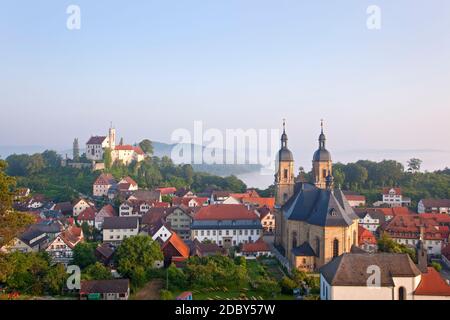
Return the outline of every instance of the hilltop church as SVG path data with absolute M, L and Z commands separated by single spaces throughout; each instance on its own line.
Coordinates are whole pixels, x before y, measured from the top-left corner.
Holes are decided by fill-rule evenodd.
M 357 245 L 358 233 L 358 217 L 350 206 L 341 190 L 334 188 L 331 154 L 325 147 L 326 139 L 323 129 L 323 122 L 319 139 L 319 147 L 313 156 L 312 167 L 313 177 L 311 182 L 305 182 L 299 177 L 295 179 L 294 170 L 294 161 L 293 156 L 287 145 L 288 139 L 285 128 L 285 123 L 283 123 L 283 132 L 281 138 L 281 148 L 277 154 L 275 179 L 276 219 L 275 246 L 282 252 L 289 261 L 290 267 L 309 272 L 316 270 L 336 257 L 351 250 L 352 245 Z

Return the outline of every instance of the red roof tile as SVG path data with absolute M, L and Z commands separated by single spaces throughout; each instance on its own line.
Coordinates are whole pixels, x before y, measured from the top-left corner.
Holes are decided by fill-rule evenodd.
M 261 238 L 259 240 L 253 243 L 246 243 L 242 244 L 241 252 L 265 252 L 270 251 L 270 248 L 268 244 Z
M 361 246 L 365 244 L 377 244 L 377 241 L 375 236 L 368 230 L 361 226 L 358 226 L 358 245 Z
M 174 232 L 173 232 L 171 237 L 163 244 L 162 249 L 163 250 L 167 245 L 172 244 L 172 245 L 179 253 L 181 258 L 188 258 L 189 256 L 190 250 L 189 248 L 183 240 Z
M 88 207 L 79 214 L 77 218 L 78 221 L 87 221 L 91 220 L 92 222 L 95 218 L 96 212 L 96 210 L 91 207 Z
M 428 267 L 427 272 L 422 274 L 421 281 L 416 289 L 414 293 L 415 295 L 436 296 L 450 296 L 450 287 L 436 270 L 432 267 Z
M 202 207 L 196 214 L 194 218 L 196 220 L 248 220 L 259 219 L 259 218 L 254 211 L 250 210 L 244 205 L 222 204 L 209 205 L 211 206 Z

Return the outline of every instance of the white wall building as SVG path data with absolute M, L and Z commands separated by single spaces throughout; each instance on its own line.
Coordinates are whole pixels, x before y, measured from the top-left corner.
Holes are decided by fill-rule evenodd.
M 103 224 L 103 242 L 114 244 L 120 244 L 124 239 L 132 236 L 136 236 L 139 232 L 139 219 L 136 217 L 105 217 Z

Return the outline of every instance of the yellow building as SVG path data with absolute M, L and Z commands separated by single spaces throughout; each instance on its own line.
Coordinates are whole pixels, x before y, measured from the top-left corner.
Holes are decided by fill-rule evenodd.
M 284 128 L 281 140 L 282 144 L 277 159 L 277 172 L 275 176 L 276 194 L 276 223 L 275 244 L 284 254 L 292 266 L 304 271 L 312 271 L 317 269 L 339 255 L 350 251 L 353 245 L 357 245 L 358 233 L 358 217 L 353 210 L 340 189 L 334 189 L 332 173 L 332 162 L 330 153 L 325 147 L 326 138 L 322 128 L 319 138 L 319 149 L 313 154 L 313 183 L 301 182 L 295 182 L 293 174 L 294 161 L 291 153 L 287 148 L 287 135 Z

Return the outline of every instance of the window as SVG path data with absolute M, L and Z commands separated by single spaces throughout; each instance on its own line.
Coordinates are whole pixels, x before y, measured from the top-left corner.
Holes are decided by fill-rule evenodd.
M 400 287 L 398 290 L 398 300 L 406 300 L 406 289 L 404 287 Z
M 323 178 L 326 178 L 327 176 L 327 170 L 325 169 L 324 168 L 322 172 Z
M 319 258 L 320 256 L 320 238 L 318 237 L 317 236 L 315 240 L 316 254 Z
M 333 257 L 335 257 L 339 256 L 339 241 L 338 239 L 334 239 L 333 242 Z
M 284 179 L 287 179 L 288 177 L 288 170 L 286 169 L 284 169 L 284 171 L 283 175 Z
M 294 231 L 292 234 L 292 248 L 298 247 L 297 246 L 297 233 Z

